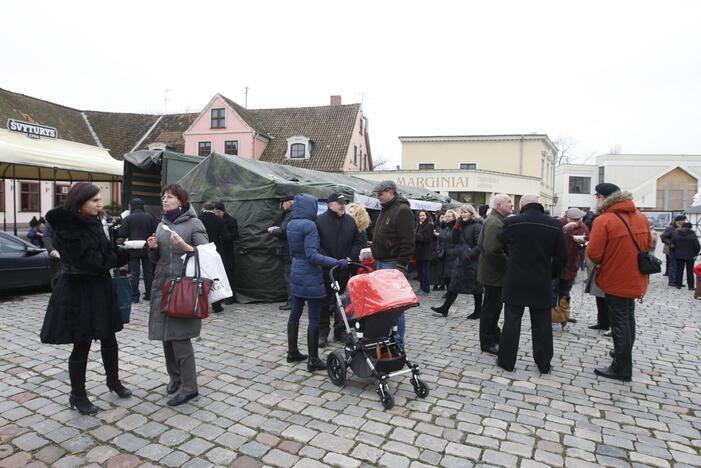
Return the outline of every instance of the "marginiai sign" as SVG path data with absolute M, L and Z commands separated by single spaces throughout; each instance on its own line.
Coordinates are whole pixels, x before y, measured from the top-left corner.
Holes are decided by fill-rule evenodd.
M 57 132 L 56 128 L 39 125 L 8 118 L 7 125 L 8 130 L 25 134 L 29 138 L 39 139 L 41 137 L 57 138 Z

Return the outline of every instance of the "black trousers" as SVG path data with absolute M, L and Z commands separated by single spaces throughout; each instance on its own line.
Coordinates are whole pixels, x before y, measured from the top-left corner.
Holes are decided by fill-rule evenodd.
M 319 336 L 328 336 L 331 326 L 331 317 L 333 314 L 334 320 L 334 336 L 339 337 L 345 326 L 337 306 L 334 293 L 331 288 L 328 274 L 328 270 L 324 270 L 323 276 L 326 293 L 325 297 L 321 299 L 319 322 Z M 334 274 L 340 288 L 340 294 L 344 293 L 348 281 L 350 277 L 347 271 L 342 271 L 337 269 Z
M 539 309 L 529 307 L 531 321 L 533 353 L 534 360 L 540 370 L 548 370 L 553 356 L 553 344 L 551 314 L 550 308 Z M 499 365 L 510 372 L 514 369 L 518 351 L 522 318 L 526 307 L 504 304 L 505 318 L 500 340 L 498 356 Z
M 500 343 L 500 331 L 498 324 L 503 304 L 501 298 L 502 288 L 498 286 L 490 286 L 484 285 L 484 297 L 481 310 L 479 328 L 480 348 L 484 351 Z
M 695 286 L 695 283 L 693 270 L 694 266 L 694 259 L 680 259 L 676 258 L 676 287 L 681 288 L 683 284 L 683 276 L 684 270 L 686 267 L 687 287 L 692 290 Z
M 611 322 L 611 328 L 614 347 L 614 359 L 611 366 L 614 371 L 622 375 L 630 377 L 632 374 L 632 350 L 635 340 L 636 327 L 634 311 L 635 307 L 634 299 L 630 298 L 625 298 L 606 294 L 605 300 L 608 309 Z
M 597 317 L 597 323 L 601 328 L 605 329 L 609 329 L 610 327 L 609 313 L 606 304 L 605 298 L 596 297 Z

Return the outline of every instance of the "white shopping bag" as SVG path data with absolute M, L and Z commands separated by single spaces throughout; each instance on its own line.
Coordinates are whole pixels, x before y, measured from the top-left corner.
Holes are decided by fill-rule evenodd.
M 197 246 L 200 265 L 200 273 L 201 277 L 213 280 L 213 285 L 209 292 L 208 301 L 210 304 L 233 296 L 233 294 L 221 257 L 217 251 L 214 242 Z M 195 272 L 195 264 L 194 257 L 188 261 L 186 272 L 186 276 L 194 276 Z M 187 257 L 183 255 L 183 260 Z

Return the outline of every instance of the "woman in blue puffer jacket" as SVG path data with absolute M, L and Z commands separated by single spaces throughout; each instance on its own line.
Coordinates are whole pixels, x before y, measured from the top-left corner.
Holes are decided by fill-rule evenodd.
M 287 362 L 303 361 L 307 357 L 299 352 L 297 343 L 298 339 L 299 320 L 303 312 L 304 302 L 307 302 L 309 313 L 309 324 L 307 329 L 308 358 L 307 367 L 309 372 L 326 369 L 326 365 L 318 356 L 318 347 L 320 302 L 326 295 L 322 267 L 330 268 L 337 265 L 345 269 L 349 263 L 345 260 L 337 260 L 319 253 L 320 241 L 315 221 L 317 217 L 318 205 L 315 197 L 302 193 L 295 196 L 292 218 L 287 227 L 287 238 L 292 261 L 290 278 L 292 301 L 292 308 L 287 326 L 288 342 Z

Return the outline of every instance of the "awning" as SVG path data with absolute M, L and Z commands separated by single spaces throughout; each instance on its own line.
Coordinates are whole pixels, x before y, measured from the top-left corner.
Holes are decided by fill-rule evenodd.
M 32 180 L 99 181 L 113 181 L 122 177 L 123 171 L 123 162 L 113 159 L 107 149 L 66 140 L 48 138 L 32 139 L 22 134 L 0 129 L 0 178 L 12 178 Z

